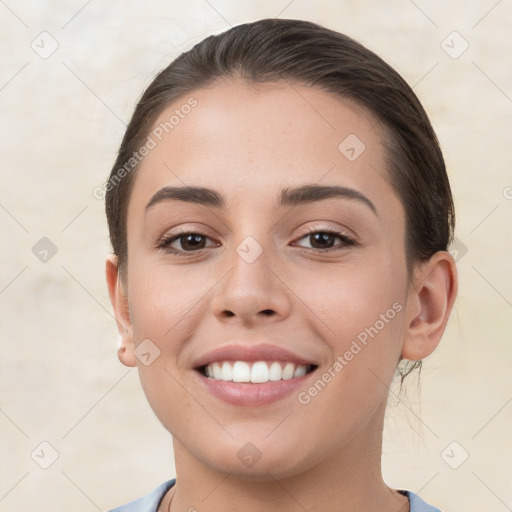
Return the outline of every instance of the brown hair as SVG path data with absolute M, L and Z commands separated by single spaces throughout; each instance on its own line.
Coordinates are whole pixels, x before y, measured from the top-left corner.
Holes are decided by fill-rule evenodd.
M 153 125 L 163 109 L 182 96 L 221 80 L 239 77 L 254 83 L 275 82 L 281 80 L 312 86 L 351 100 L 367 109 L 382 126 L 385 136 L 383 142 L 387 150 L 387 165 L 390 182 L 403 203 L 406 216 L 405 248 L 409 273 L 414 262 L 426 260 L 438 251 L 447 249 L 452 239 L 455 219 L 451 191 L 439 143 L 426 113 L 412 89 L 395 70 L 374 53 L 348 36 L 307 21 L 288 19 L 265 19 L 254 22 L 238 25 L 218 35 L 209 36 L 179 56 L 157 75 L 140 98 L 121 143 L 117 158 L 110 174 L 106 194 L 106 211 L 111 242 L 122 273 L 127 260 L 127 240 L 126 221 L 129 198 L 138 165 L 119 179 L 120 171 L 144 144 Z M 418 365 L 414 364 L 405 374 Z

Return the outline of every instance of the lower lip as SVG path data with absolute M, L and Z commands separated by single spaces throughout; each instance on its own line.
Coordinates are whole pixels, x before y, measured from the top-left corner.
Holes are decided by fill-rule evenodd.
M 210 378 L 203 375 L 199 372 L 194 370 L 204 387 L 216 397 L 226 402 L 237 405 L 255 406 L 269 404 L 285 397 L 304 386 L 305 382 L 315 373 L 316 369 L 311 372 L 301 377 L 293 378 L 288 380 L 272 381 L 264 383 L 240 383 L 229 381 L 223 381 Z

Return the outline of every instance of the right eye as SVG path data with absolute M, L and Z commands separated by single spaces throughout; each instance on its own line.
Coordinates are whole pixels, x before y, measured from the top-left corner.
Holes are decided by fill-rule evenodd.
M 206 240 L 212 240 L 202 233 L 188 231 L 190 232 L 183 232 L 176 234 L 176 233 L 168 235 L 162 238 L 157 245 L 157 247 L 166 251 L 179 255 L 186 255 L 186 253 L 190 253 L 197 252 L 205 248 Z M 173 247 L 176 242 L 181 246 L 181 248 Z M 219 245 L 214 243 L 213 245 Z

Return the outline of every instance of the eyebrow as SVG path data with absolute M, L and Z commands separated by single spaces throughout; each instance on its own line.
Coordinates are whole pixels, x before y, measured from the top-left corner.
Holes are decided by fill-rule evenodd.
M 332 185 L 321 185 L 312 184 L 293 188 L 284 188 L 281 192 L 275 207 L 293 206 L 311 204 L 319 201 L 336 197 L 357 201 L 367 206 L 378 217 L 378 213 L 376 207 L 367 197 L 357 190 L 348 187 Z M 146 212 L 157 204 L 163 201 L 180 201 L 198 204 L 221 209 L 226 207 L 226 199 L 218 192 L 209 188 L 194 186 L 166 186 L 155 193 L 145 207 Z

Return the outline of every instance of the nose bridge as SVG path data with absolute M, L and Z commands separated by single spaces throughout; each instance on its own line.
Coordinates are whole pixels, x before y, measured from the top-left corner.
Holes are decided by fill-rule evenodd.
M 235 246 L 230 262 L 232 269 L 228 275 L 230 283 L 228 289 L 241 298 L 245 297 L 262 298 L 270 293 L 270 288 L 273 288 L 270 268 L 272 258 L 270 254 L 272 250 L 269 246 L 268 242 L 262 239 L 264 235 L 258 234 L 245 236 L 240 243 Z
M 272 262 L 275 261 L 272 251 L 272 245 L 266 233 L 253 231 L 253 235 L 247 235 L 233 248 L 233 252 L 227 258 L 228 271 L 214 299 L 214 311 L 216 315 L 224 316 L 237 316 L 244 321 L 254 320 L 259 316 L 268 316 L 272 313 L 280 316 L 286 315 L 289 309 L 288 298 L 285 293 L 284 285 L 272 269 Z

